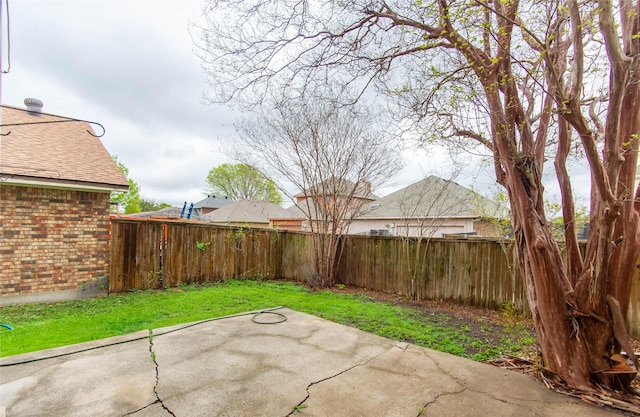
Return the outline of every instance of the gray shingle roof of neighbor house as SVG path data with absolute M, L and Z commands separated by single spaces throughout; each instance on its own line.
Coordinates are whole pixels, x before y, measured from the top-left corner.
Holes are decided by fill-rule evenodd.
M 356 187 L 355 183 L 349 180 L 345 179 L 332 178 L 311 186 L 302 192 L 295 195 L 296 198 L 303 198 L 309 196 L 313 196 L 331 194 L 335 187 L 338 195 L 351 196 L 364 199 L 374 200 L 378 198 L 375 194 L 371 193 L 371 183 L 363 182 Z
M 269 219 L 275 217 L 286 217 L 287 211 L 283 208 L 273 203 L 266 201 L 242 200 L 238 200 L 222 207 L 210 213 L 203 216 L 203 218 L 210 222 L 215 223 L 261 223 L 270 224 Z
M 501 217 L 505 214 L 498 204 L 451 180 L 446 180 L 436 176 L 430 176 L 424 179 L 366 205 L 361 208 L 360 218 L 386 218 L 447 217 L 451 218 L 458 217 Z
M 180 219 L 180 216 L 182 213 L 183 208 L 179 207 L 166 207 L 156 211 L 127 214 L 122 217 L 131 218 L 163 218 Z M 187 206 L 184 212 L 182 219 L 187 220 L 200 221 L 204 222 L 209 221 L 201 217 L 192 212 L 192 213 L 189 219 L 187 219 L 189 207 Z
M 0 136 L 0 174 L 5 184 L 12 184 L 106 191 L 127 191 L 129 187 L 128 181 L 121 172 L 88 122 L 41 112 L 36 108 L 31 111 L 21 108 L 6 105 L 2 105 L 2 136 Z
M 209 195 L 204 199 L 195 203 L 194 204 L 194 209 L 203 208 L 209 208 L 218 209 L 224 206 L 233 202 L 234 200 L 227 197 L 222 197 L 213 195 Z

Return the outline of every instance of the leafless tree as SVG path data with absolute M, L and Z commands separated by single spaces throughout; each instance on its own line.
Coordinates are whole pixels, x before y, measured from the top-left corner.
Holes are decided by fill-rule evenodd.
M 306 219 L 306 223 L 312 235 L 315 266 L 308 274 L 311 285 L 322 287 L 333 286 L 340 247 L 340 238 L 362 205 L 373 199 L 371 191 L 381 185 L 398 171 L 398 152 L 393 145 L 394 141 L 384 135 L 383 130 L 367 110 L 354 107 L 342 107 L 331 101 L 286 100 L 275 103 L 256 112 L 256 117 L 246 120 L 237 127 L 244 147 L 240 147 L 241 157 L 254 156 L 253 161 L 293 200 Z M 292 195 L 291 188 L 303 191 L 296 195 Z
M 400 229 L 399 232 L 403 239 L 406 258 L 405 259 L 406 266 L 411 269 L 410 280 L 411 299 L 418 300 L 418 278 L 425 275 L 427 253 L 431 240 L 436 233 L 451 217 L 453 213 L 459 212 L 461 202 L 452 195 L 453 180 L 438 181 L 429 188 L 415 194 L 402 196 L 398 204 L 405 219 L 415 222 L 413 226 L 415 230 L 411 230 L 412 226 L 407 223 L 403 234 Z
M 636 371 L 619 358 L 621 348 L 631 353 L 624 322 L 640 249 L 640 190 L 634 189 L 640 130 L 640 5 L 639 0 L 594 0 L 580 3 L 576 0 L 506 1 L 485 0 L 381 1 L 242 0 L 208 2 L 199 43 L 205 68 L 216 93 L 210 99 L 240 103 L 260 102 L 265 91 L 283 91 L 288 97 L 322 93 L 322 85 L 356 86 L 358 93 L 344 98 L 346 103 L 357 99 L 371 84 L 394 99 L 400 114 L 426 130 L 470 148 L 483 146 L 492 154 L 497 182 L 505 187 L 510 202 L 519 264 L 526 286 L 545 366 L 575 388 L 593 392 L 598 385 L 628 390 L 639 365 L 632 353 Z M 592 174 L 591 231 L 584 256 L 578 251 L 573 222 L 575 210 L 566 159 L 572 148 L 580 148 L 588 162 Z M 568 261 L 565 265 L 544 210 L 543 166 L 548 145 L 553 145 L 565 220 Z
M 431 242 L 434 237 L 440 237 L 448 233 L 455 233 L 451 228 L 452 223 L 461 216 L 494 217 L 499 215 L 499 206 L 493 202 L 470 190 L 465 189 L 454 181 L 461 172 L 460 166 L 452 170 L 447 179 L 434 176 L 430 176 L 405 189 L 398 191 L 387 197 L 398 210 L 402 217 L 395 224 L 395 232 L 403 241 L 403 267 L 408 269 L 410 280 L 409 284 L 411 299 L 418 300 L 418 281 L 425 275 L 427 254 Z M 495 236 L 499 235 L 498 228 L 493 221 L 488 227 L 495 229 Z

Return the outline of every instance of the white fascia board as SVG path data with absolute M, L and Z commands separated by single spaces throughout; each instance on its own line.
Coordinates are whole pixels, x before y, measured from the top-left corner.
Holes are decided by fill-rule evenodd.
M 70 190 L 81 191 L 106 192 L 125 192 L 128 190 L 123 188 L 110 187 L 107 185 L 102 186 L 96 185 L 91 185 L 79 183 L 64 183 L 42 180 L 35 180 L 0 177 L 0 186 L 4 185 L 21 186 L 39 188 L 46 188 Z

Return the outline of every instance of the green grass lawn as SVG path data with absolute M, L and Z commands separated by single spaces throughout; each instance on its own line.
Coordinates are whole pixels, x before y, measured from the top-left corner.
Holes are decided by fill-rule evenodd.
M 185 286 L 164 291 L 140 291 L 100 298 L 50 304 L 6 306 L 0 308 L 0 322 L 14 326 L 13 332 L 0 327 L 0 356 L 7 356 L 151 329 L 279 306 L 310 314 L 396 340 L 409 341 L 414 344 L 479 360 L 491 358 L 503 353 L 512 353 L 520 349 L 519 344 L 510 340 L 495 346 L 470 336 L 462 325 L 458 327 L 443 325 L 442 321 L 417 313 L 415 309 L 401 307 L 360 296 L 333 293 L 329 291 L 311 291 L 301 285 L 283 282 L 229 281 L 205 286 Z M 470 345 L 480 349 L 473 355 L 464 353 Z

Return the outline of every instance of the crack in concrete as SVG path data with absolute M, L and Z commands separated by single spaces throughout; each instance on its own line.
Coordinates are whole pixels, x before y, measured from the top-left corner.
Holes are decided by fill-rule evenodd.
M 302 411 L 299 411 L 307 406 L 302 405 L 310 398 L 310 394 L 309 389 L 313 386 L 332 379 L 344 374 L 356 368 L 361 366 L 365 366 L 375 359 L 389 352 L 386 351 L 379 354 L 369 358 L 363 362 L 356 364 L 345 369 L 335 374 L 313 382 L 309 383 L 306 388 L 307 395 L 304 399 L 295 405 L 292 411 L 284 416 L 287 417 Z
M 442 393 L 438 395 L 431 401 L 425 404 L 422 411 L 418 413 L 417 417 L 421 417 L 428 406 L 437 402 L 440 398 L 445 396 L 452 395 L 460 394 L 466 391 L 474 392 L 478 394 L 486 396 L 496 401 L 516 407 L 525 410 L 530 413 L 534 416 L 540 416 L 536 412 L 520 404 L 515 402 L 511 402 L 501 398 L 496 397 L 491 394 L 487 392 L 473 389 L 463 385 L 463 387 L 460 391 Z
M 402 350 L 403 351 L 407 351 L 410 345 L 409 343 L 403 342 L 398 342 L 393 346 Z
M 514 406 L 527 411 L 531 413 L 535 416 L 539 416 L 534 411 L 516 402 L 511 402 L 504 399 L 496 397 L 489 392 L 484 391 L 470 388 L 466 384 L 466 382 L 452 375 L 442 368 L 437 360 L 427 354 L 427 355 L 433 362 L 440 372 L 447 376 L 453 380 L 459 385 L 463 387 L 460 391 L 454 392 L 446 392 L 438 395 L 431 401 L 424 405 L 424 410 L 428 406 L 436 402 L 442 396 L 459 394 L 467 390 L 479 394 L 487 396 L 492 399 L 500 402 Z M 422 415 L 424 411 L 420 413 L 419 412 L 418 417 Z M 535 402 L 541 402 L 536 400 Z
M 445 392 L 439 394 L 434 397 L 434 399 L 424 404 L 422 408 L 418 413 L 416 417 L 421 417 L 424 413 L 426 411 L 427 407 L 437 402 L 440 398 L 445 396 L 461 394 L 462 393 L 468 389 L 469 388 L 463 385 L 461 389 L 457 391 Z
M 479 394 L 488 396 L 490 398 L 497 401 L 514 406 L 527 411 L 534 416 L 540 416 L 536 412 L 517 402 L 512 402 L 495 396 L 490 393 L 485 391 L 475 390 L 468 388 L 470 391 L 475 392 Z M 528 401 L 532 401 L 538 403 L 545 403 L 541 400 L 525 400 Z M 511 398 L 513 397 L 508 397 Z
M 157 400 L 153 402 L 140 408 L 128 413 L 124 414 L 123 417 L 133 415 L 152 406 L 152 405 L 156 404 L 160 402 L 161 401 Z
M 173 417 L 177 417 L 174 412 L 169 409 L 164 403 L 160 397 L 157 390 L 160 381 L 159 374 L 159 363 L 158 365 L 156 354 L 153 349 L 153 332 L 150 328 L 149 333 L 149 349 L 153 363 L 154 363 L 155 369 L 156 382 L 154 386 L 153 391 L 155 395 L 157 400 L 152 404 L 159 403 L 163 409 Z

